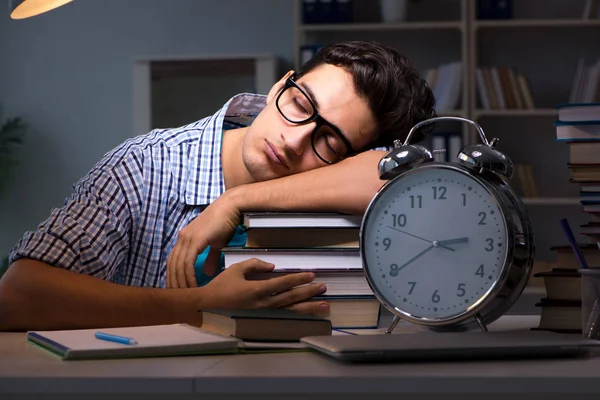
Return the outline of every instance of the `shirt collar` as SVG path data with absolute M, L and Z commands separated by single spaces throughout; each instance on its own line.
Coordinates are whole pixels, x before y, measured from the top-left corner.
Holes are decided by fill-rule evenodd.
M 233 97 L 214 115 L 203 120 L 198 126 L 201 130 L 197 146 L 197 151 L 192 151 L 189 162 L 190 168 L 185 191 L 185 204 L 190 205 L 206 205 L 210 204 L 223 194 L 225 189 L 221 155 L 222 135 L 224 128 L 249 126 L 266 105 L 266 95 L 243 93 Z

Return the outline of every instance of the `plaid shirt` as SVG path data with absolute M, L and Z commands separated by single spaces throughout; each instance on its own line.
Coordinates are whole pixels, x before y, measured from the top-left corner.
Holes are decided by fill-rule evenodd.
M 23 258 L 30 258 L 72 271 L 127 285 L 153 287 L 166 287 L 166 260 L 176 242 L 178 232 L 187 225 L 208 205 L 220 196 L 225 190 L 221 158 L 222 130 L 234 127 L 247 126 L 266 105 L 266 96 L 245 93 L 233 97 L 214 115 L 180 128 L 153 131 L 128 140 L 104 156 L 91 171 L 75 184 L 73 194 L 67 198 L 62 208 L 53 209 L 48 219 L 40 224 L 36 231 L 27 232 L 11 251 L 10 262 Z

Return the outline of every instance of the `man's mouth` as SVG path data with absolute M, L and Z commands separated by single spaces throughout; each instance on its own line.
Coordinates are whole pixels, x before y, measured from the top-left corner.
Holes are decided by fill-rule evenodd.
M 283 166 L 289 170 L 289 166 L 285 158 L 274 145 L 267 141 L 265 141 L 265 148 L 267 156 L 275 163 Z

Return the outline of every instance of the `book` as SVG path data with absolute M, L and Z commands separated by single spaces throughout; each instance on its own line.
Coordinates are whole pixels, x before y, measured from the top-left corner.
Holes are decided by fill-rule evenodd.
M 585 141 L 567 142 L 569 149 L 569 162 L 575 164 L 600 164 L 600 140 L 595 141 Z
M 555 245 L 549 249 L 556 252 L 556 265 L 560 268 L 567 268 L 576 270 L 580 268 L 580 265 L 570 245 Z M 578 246 L 587 262 L 590 267 L 600 267 L 600 249 L 595 244 L 585 243 L 579 243 Z
M 600 193 L 600 182 L 583 182 L 581 183 L 580 184 L 580 192 L 581 194 L 586 193 Z
M 575 122 L 567 123 L 558 121 L 555 123 L 557 138 L 558 141 L 567 141 L 590 140 L 600 140 L 600 121 L 587 122 L 579 123 Z
M 477 0 L 477 19 L 512 19 L 512 0 Z
M 286 309 L 209 309 L 202 310 L 203 316 L 202 329 L 225 336 L 229 336 L 246 341 L 297 341 L 304 336 L 325 335 L 330 335 L 332 327 L 328 319 L 320 318 Z
M 359 228 L 255 228 L 246 230 L 247 236 L 245 247 L 250 248 L 296 248 L 319 247 L 340 247 L 359 248 Z
M 321 296 L 313 297 L 312 300 L 320 300 L 328 302 L 330 310 L 330 315 L 326 318 L 331 321 L 333 329 L 354 329 L 377 328 L 379 321 L 381 304 L 373 294 L 369 295 L 360 295 L 338 296 L 325 295 Z
M 578 182 L 595 182 L 600 181 L 600 164 L 582 164 L 568 163 L 567 166 L 571 171 L 571 180 Z
M 546 292 L 546 298 L 553 300 L 562 300 L 581 301 L 581 275 L 576 270 L 568 269 L 561 269 L 555 268 L 551 270 L 535 273 L 533 277 L 539 277 L 543 279 Z
M 547 330 L 556 332 L 573 333 L 581 333 L 581 316 L 582 312 L 581 301 L 552 300 L 544 297 L 536 306 L 541 308 L 540 317 L 540 321 L 537 330 Z
M 169 356 L 199 354 L 219 354 L 234 353 L 239 351 L 240 340 L 219 335 L 185 324 L 162 325 L 112 328 L 45 331 L 29 331 L 26 335 L 26 340 L 56 354 L 64 360 L 161 356 Z M 100 340 L 95 337 L 95 333 L 99 331 L 115 335 L 133 338 L 138 344 L 129 345 Z
M 317 283 L 321 283 L 327 285 L 327 295 L 339 295 L 343 296 L 354 295 L 373 295 L 373 292 L 368 283 L 363 270 L 352 270 L 348 271 L 342 270 L 320 270 L 314 270 L 315 278 L 313 282 L 308 284 Z M 246 275 L 246 280 L 261 280 L 274 278 L 297 272 L 291 272 L 284 270 L 277 270 L 261 273 L 254 273 Z
M 565 123 L 572 122 L 583 122 L 600 121 L 600 103 L 594 102 L 588 103 L 563 103 L 557 105 L 558 117 L 558 121 Z
M 228 268 L 232 265 L 253 258 L 257 258 L 263 261 L 275 264 L 275 270 L 312 270 L 317 269 L 340 270 L 361 270 L 363 268 L 359 250 L 352 248 L 315 248 L 297 249 L 283 248 L 279 249 L 269 248 L 258 248 L 224 247 L 222 251 L 224 258 L 224 267 Z
M 360 228 L 362 221 L 362 215 L 355 215 L 335 213 L 301 213 L 267 212 L 261 212 L 259 213 L 245 213 L 243 217 L 243 225 L 249 228 L 261 228 L 270 227 L 287 228 L 291 227 L 334 228 L 340 228 L 349 227 Z

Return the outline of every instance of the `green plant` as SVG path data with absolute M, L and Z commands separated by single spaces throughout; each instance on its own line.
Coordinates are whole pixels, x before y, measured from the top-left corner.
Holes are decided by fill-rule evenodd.
M 14 167 L 16 163 L 15 154 L 17 147 L 21 145 L 23 142 L 26 129 L 26 124 L 18 117 L 7 120 L 0 126 L 0 196 L 5 192 Z

